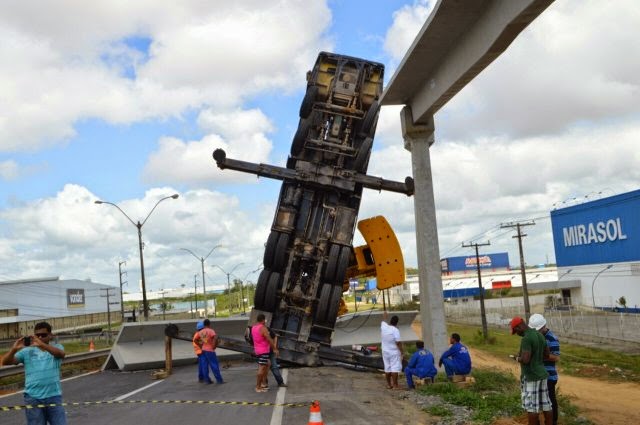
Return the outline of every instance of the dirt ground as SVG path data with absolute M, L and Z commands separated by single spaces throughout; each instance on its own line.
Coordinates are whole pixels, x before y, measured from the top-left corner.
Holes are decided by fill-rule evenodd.
M 598 380 L 565 375 L 561 373 L 557 387 L 559 394 L 567 395 L 575 405 L 579 407 L 583 415 L 598 425 L 617 425 L 640 424 L 640 385 L 633 383 L 614 383 Z M 519 377 L 520 373 L 519 365 L 508 359 L 501 359 L 480 350 L 470 348 L 473 367 L 492 367 L 511 372 L 515 377 Z M 496 425 L 508 425 L 522 423 L 509 419 L 504 419 L 496 423 Z M 413 329 L 421 336 L 421 324 L 414 324 Z
M 615 425 L 640 424 L 640 410 L 638 406 L 640 399 L 640 385 L 632 383 L 614 383 L 586 378 L 582 378 L 560 374 L 560 378 L 557 388 L 559 393 L 569 396 L 573 403 L 580 408 L 585 416 L 598 425 Z M 493 367 L 510 372 L 519 377 L 520 367 L 514 362 L 497 358 L 482 351 L 470 349 L 473 365 L 477 367 Z

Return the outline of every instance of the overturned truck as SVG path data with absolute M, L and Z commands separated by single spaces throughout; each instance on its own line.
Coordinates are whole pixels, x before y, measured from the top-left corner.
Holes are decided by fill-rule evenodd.
M 342 55 L 320 52 L 313 69 L 307 73 L 307 90 L 301 105 L 299 125 L 294 137 L 286 167 L 252 163 L 228 158 L 222 149 L 215 150 L 213 156 L 219 168 L 235 170 L 283 180 L 272 228 L 266 243 L 263 261 L 264 267 L 257 281 L 252 319 L 261 312 L 266 315 L 269 326 L 278 334 L 281 359 L 303 365 L 316 365 L 323 350 L 330 346 L 341 300 L 347 269 L 357 261 L 352 244 L 363 188 L 392 191 L 409 195 L 413 195 L 413 181 L 409 177 L 402 183 L 366 175 L 379 112 L 379 98 L 382 93 L 384 68 L 382 64 Z

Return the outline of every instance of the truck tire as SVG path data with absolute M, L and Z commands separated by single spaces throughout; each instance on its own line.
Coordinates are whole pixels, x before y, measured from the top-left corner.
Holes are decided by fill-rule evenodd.
M 373 101 L 359 125 L 357 134 L 366 137 L 372 137 L 373 135 L 378 116 L 379 104 L 377 100 Z
M 291 147 L 291 156 L 297 156 L 301 152 L 304 146 L 307 135 L 311 126 L 311 120 L 307 119 L 301 119 L 299 123 L 298 127 L 293 139 Z
M 286 264 L 286 258 L 287 250 L 289 242 L 289 234 L 277 232 L 279 233 L 278 241 L 276 245 L 275 250 L 273 257 L 273 261 L 271 269 L 275 272 L 281 272 Z
M 264 301 L 262 310 L 273 313 L 277 307 L 278 295 L 278 291 L 280 290 L 281 278 L 281 274 L 276 272 L 272 272 L 269 277 L 264 296 Z
M 366 173 L 368 162 L 370 156 L 373 143 L 373 139 L 370 137 L 366 137 L 363 141 L 353 162 L 352 169 L 357 172 L 362 173 Z
M 340 299 L 342 298 L 342 287 L 338 285 L 334 285 L 332 289 L 326 316 L 325 321 L 325 325 L 334 328 L 336 321 L 340 303 Z
M 341 249 L 340 254 L 337 265 L 333 283 L 338 286 L 342 287 L 342 284 L 344 280 L 349 263 L 350 258 L 351 254 L 351 247 L 347 246 L 342 246 Z
M 351 247 L 335 244 L 330 247 L 328 259 L 324 274 L 324 282 L 332 284 L 342 283 L 349 261 Z
M 318 94 L 318 87 L 314 85 L 310 85 L 307 89 L 300 108 L 299 114 L 300 118 L 304 119 L 308 117 L 312 110 Z
M 259 276 L 256 286 L 256 291 L 254 297 L 254 305 L 256 309 L 260 310 L 264 310 L 265 300 L 265 296 L 267 289 L 271 272 L 267 269 L 263 269 Z
M 324 277 L 323 281 L 331 284 L 334 283 L 335 275 L 338 262 L 340 254 L 340 250 L 341 246 L 336 244 L 332 244 L 329 250 L 328 260 L 325 268 L 323 277 Z
M 276 250 L 277 243 L 279 238 L 279 232 L 272 230 L 268 238 L 266 243 L 265 250 L 263 258 L 263 264 L 265 269 L 271 269 L 273 265 L 273 261 Z
M 330 302 L 332 291 L 332 285 L 328 283 L 323 283 L 320 290 L 320 294 L 316 308 L 314 312 L 314 323 L 321 325 L 325 324 Z

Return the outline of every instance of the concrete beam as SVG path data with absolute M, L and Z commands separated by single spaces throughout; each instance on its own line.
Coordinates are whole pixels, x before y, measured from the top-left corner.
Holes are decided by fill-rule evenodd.
M 382 95 L 381 105 L 396 105 L 403 104 L 410 107 L 416 124 L 423 124 L 505 50 L 510 45 L 520 32 L 551 4 L 554 0 L 440 0 L 423 26 Z

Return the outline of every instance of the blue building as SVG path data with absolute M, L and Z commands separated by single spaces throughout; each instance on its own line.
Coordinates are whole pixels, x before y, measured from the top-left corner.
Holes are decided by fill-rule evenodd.
M 572 289 L 571 295 L 573 302 L 599 309 L 620 309 L 624 307 L 620 301 L 624 298 L 627 308 L 640 312 L 640 190 L 625 193 L 552 211 L 551 216 L 555 252 L 558 269 L 558 280 L 577 280 L 581 283 L 578 288 Z

